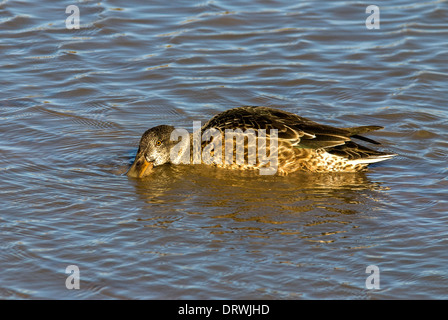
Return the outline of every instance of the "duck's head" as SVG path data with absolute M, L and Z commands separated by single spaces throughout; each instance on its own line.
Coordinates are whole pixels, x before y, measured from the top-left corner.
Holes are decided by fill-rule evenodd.
M 127 176 L 137 178 L 141 178 L 148 175 L 152 172 L 153 167 L 161 165 L 170 162 L 170 153 L 171 149 L 177 142 L 169 140 L 174 127 L 166 125 L 159 125 L 161 126 L 154 127 L 148 130 L 143 134 L 139 144 L 139 148 L 135 158 L 134 162 L 127 173 Z

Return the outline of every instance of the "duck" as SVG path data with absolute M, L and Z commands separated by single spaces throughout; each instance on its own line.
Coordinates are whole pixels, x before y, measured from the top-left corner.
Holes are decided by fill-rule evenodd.
M 135 158 L 126 175 L 132 178 L 144 178 L 154 173 L 158 167 L 166 164 L 177 165 L 205 164 L 235 170 L 255 170 L 263 174 L 287 175 L 300 171 L 317 173 L 340 172 L 365 172 L 370 164 L 390 159 L 397 155 L 393 153 L 378 151 L 360 144 L 362 142 L 377 145 L 381 143 L 363 136 L 369 132 L 382 129 L 385 127 L 371 125 L 340 128 L 318 123 L 293 113 L 270 107 L 260 106 L 241 106 L 219 113 L 191 133 L 184 129 L 179 129 L 169 125 L 160 125 L 146 130 L 141 137 Z

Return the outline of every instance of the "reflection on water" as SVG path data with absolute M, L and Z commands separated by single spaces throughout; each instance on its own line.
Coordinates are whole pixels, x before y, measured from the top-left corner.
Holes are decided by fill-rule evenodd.
M 209 225 L 204 224 L 202 228 L 211 228 L 215 232 L 226 232 L 225 228 L 218 221 L 231 218 L 234 222 L 252 222 L 251 237 L 256 233 L 260 236 L 269 236 L 273 232 L 281 234 L 297 234 L 306 239 L 319 238 L 321 242 L 324 237 L 343 232 L 346 227 L 354 228 L 351 217 L 355 215 L 369 215 L 369 208 L 374 207 L 382 196 L 381 191 L 386 189 L 368 179 L 365 173 L 336 173 L 324 174 L 296 173 L 288 177 L 272 176 L 262 176 L 255 172 L 228 170 L 201 165 L 179 166 L 165 165 L 155 169 L 154 174 L 143 179 L 131 179 L 140 201 L 146 204 L 145 208 L 151 213 L 156 205 L 158 212 L 172 213 L 172 208 L 185 203 L 185 213 L 207 215 Z M 145 221 L 150 220 L 153 224 L 162 225 L 172 222 L 172 216 L 166 217 L 162 214 L 141 219 Z M 210 213 L 208 208 L 213 208 L 214 213 Z
M 365 29 L 366 7 L 372 3 L 339 1 L 250 1 L 218 0 L 196 3 L 192 1 L 76 1 L 81 16 L 81 29 L 67 30 L 65 8 L 75 1 L 0 1 L 0 179 L 0 298 L 39 299 L 296 299 L 300 298 L 373 299 L 448 299 L 446 269 L 448 259 L 447 142 L 446 81 L 448 73 L 446 1 L 432 1 L 410 4 L 403 0 L 379 1 L 381 28 L 376 30 Z M 262 105 L 289 111 L 318 122 L 339 127 L 380 125 L 386 128 L 369 136 L 400 156 L 372 167 L 366 173 L 297 174 L 281 177 L 199 166 L 163 166 L 145 180 L 129 179 L 125 174 L 143 131 L 162 123 L 190 129 L 193 121 L 205 122 L 218 112 L 244 105 Z M 72 264 L 80 266 L 81 290 L 67 290 L 65 268 Z M 377 265 L 381 273 L 381 289 L 371 291 L 365 287 L 367 265 Z

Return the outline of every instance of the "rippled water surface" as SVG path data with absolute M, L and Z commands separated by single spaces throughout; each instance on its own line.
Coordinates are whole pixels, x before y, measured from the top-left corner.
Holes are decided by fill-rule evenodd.
M 368 2 L 358 1 L 146 1 L 0 1 L 0 201 L 0 298 L 31 299 L 448 299 L 447 101 L 448 51 L 448 2 L 376 1 L 380 11 L 380 29 L 366 29 Z M 169 124 L 192 130 L 192 121 L 205 121 L 217 113 L 240 105 L 263 105 L 293 112 L 319 122 L 337 126 L 380 125 L 386 128 L 368 136 L 382 142 L 382 149 L 399 154 L 394 159 L 374 165 L 364 174 L 296 174 L 285 177 L 268 176 L 195 166 L 162 167 L 153 176 L 139 181 L 123 175 L 133 160 L 141 134 L 154 125 Z M 80 10 L 80 29 L 67 29 L 65 8 L 74 3 Z M 67 265 L 80 267 L 80 290 L 66 289 Z M 366 288 L 368 265 L 379 267 L 380 289 Z

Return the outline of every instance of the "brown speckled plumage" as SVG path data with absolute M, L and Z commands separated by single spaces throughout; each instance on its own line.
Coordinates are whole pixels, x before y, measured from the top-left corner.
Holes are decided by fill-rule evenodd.
M 217 149 L 221 148 L 223 160 L 225 158 L 224 149 L 225 144 L 224 137 L 224 131 L 240 129 L 244 132 L 251 130 L 257 133 L 257 141 L 258 143 L 260 129 L 266 130 L 266 145 L 269 155 L 270 147 L 270 129 L 278 129 L 278 163 L 277 174 L 284 175 L 297 171 L 322 172 L 355 172 L 365 170 L 368 164 L 391 158 L 394 154 L 376 151 L 356 143 L 352 139 L 359 140 L 374 144 L 380 143 L 360 135 L 374 130 L 383 129 L 379 126 L 365 126 L 345 128 L 338 128 L 317 123 L 292 113 L 273 108 L 245 106 L 228 110 L 216 115 L 201 127 L 201 132 L 213 128 L 222 132 L 222 142 L 215 139 L 201 143 L 202 151 L 209 150 L 209 155 L 214 156 Z M 155 146 L 150 145 L 157 140 L 167 141 L 174 127 L 165 126 L 164 133 L 154 133 L 159 126 L 146 131 L 142 138 L 136 160 L 146 152 L 154 152 Z M 231 164 L 223 162 L 214 165 L 227 168 L 245 170 L 259 169 L 268 165 L 258 162 L 258 149 L 256 163 L 248 164 L 248 152 L 247 143 L 244 143 L 244 164 L 235 165 L 235 153 Z M 168 146 L 166 150 L 171 150 Z

